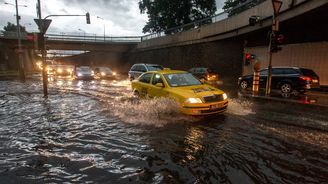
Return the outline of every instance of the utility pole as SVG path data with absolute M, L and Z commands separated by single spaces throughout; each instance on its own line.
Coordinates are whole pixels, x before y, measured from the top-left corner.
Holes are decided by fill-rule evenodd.
M 17 0 L 15 0 L 16 12 L 17 31 L 18 43 L 18 51 L 19 67 L 19 72 L 20 80 L 23 82 L 25 82 L 25 73 L 23 59 L 22 54 L 23 50 L 22 52 L 21 39 L 21 33 L 19 21 L 20 17 L 18 13 L 18 4 Z
M 46 49 L 44 36 L 45 32 L 44 29 L 44 25 L 42 22 L 41 11 L 41 7 L 40 0 L 38 0 L 37 7 L 37 12 L 39 23 L 38 28 L 39 26 L 40 36 L 39 44 L 42 44 L 38 47 L 41 49 L 42 59 L 42 64 L 43 68 L 42 69 L 43 87 L 44 97 L 47 98 L 48 98 L 48 80 L 47 69 L 46 54 L 47 56 Z
M 280 9 L 282 5 L 282 1 L 280 0 L 272 0 L 272 4 L 274 12 L 273 17 L 272 28 L 270 32 L 270 39 L 268 51 L 269 53 L 269 60 L 268 71 L 268 75 L 266 85 L 266 96 L 270 96 L 271 90 L 272 69 L 272 45 L 273 47 L 272 42 L 275 37 L 276 37 L 275 32 L 279 30 L 279 21 L 277 17 L 278 17 Z

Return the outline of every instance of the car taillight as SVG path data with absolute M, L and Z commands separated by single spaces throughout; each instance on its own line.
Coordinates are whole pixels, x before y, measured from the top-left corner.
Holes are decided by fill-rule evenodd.
M 300 76 L 300 80 L 301 79 L 305 81 L 312 81 L 312 78 L 310 77 L 304 76 Z

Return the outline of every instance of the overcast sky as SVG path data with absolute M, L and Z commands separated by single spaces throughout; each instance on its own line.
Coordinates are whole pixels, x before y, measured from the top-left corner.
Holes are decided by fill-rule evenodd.
M 147 14 L 141 14 L 138 5 L 139 0 L 41 0 L 42 14 L 43 19 L 46 15 L 63 14 L 84 14 L 89 11 L 91 18 L 91 24 L 86 24 L 86 20 L 85 17 L 52 17 L 52 22 L 47 33 L 61 33 L 59 32 L 84 34 L 84 32 L 100 35 L 103 35 L 105 26 L 106 35 L 116 36 L 143 35 L 142 30 L 147 20 Z M 38 31 L 33 19 L 37 17 L 36 10 L 36 4 L 37 0 L 18 0 L 18 5 L 27 5 L 28 7 L 19 6 L 19 14 L 21 17 L 21 25 L 26 27 L 27 31 Z M 5 25 L 9 22 L 16 24 L 15 13 L 15 0 L 0 0 L 0 29 L 2 30 Z M 221 10 L 224 0 L 216 0 L 217 4 L 218 12 L 221 12 Z M 13 4 L 14 5 L 6 5 L 5 2 Z M 97 16 L 102 18 L 103 19 L 97 18 Z

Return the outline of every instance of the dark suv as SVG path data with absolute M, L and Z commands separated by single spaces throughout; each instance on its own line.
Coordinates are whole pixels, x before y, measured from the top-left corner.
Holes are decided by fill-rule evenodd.
M 140 64 L 135 64 L 133 65 L 128 73 L 129 79 L 132 80 L 136 79 L 137 78 L 142 74 L 148 71 L 153 71 L 162 70 L 165 68 L 160 65 L 156 64 L 150 64 L 138 63 Z
M 319 81 L 319 77 L 317 75 L 313 70 L 304 68 L 294 67 L 272 67 L 272 74 L 271 89 L 279 89 L 283 93 L 290 93 L 294 90 L 302 93 L 309 89 L 316 88 L 320 87 Z M 245 75 L 247 76 L 240 77 L 238 82 L 240 89 L 246 89 L 252 86 L 253 80 L 253 75 Z M 262 69 L 260 72 L 260 77 L 259 88 L 266 88 L 266 84 L 268 73 L 268 69 Z

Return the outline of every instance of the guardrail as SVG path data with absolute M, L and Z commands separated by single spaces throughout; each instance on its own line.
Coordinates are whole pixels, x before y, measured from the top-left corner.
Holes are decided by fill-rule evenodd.
M 62 33 L 49 33 L 51 34 L 46 34 L 45 36 L 47 40 L 56 41 L 80 42 L 93 42 L 102 43 L 107 42 L 105 43 L 116 42 L 120 43 L 125 42 L 129 42 L 129 43 L 133 42 L 137 43 L 142 41 L 140 36 L 118 36 L 120 37 L 112 36 L 101 36 L 94 34 L 82 34 L 84 35 L 79 34 L 69 33 L 70 34 Z M 8 39 L 17 39 L 18 37 L 16 32 L 2 32 L 1 31 L 0 36 L 1 37 Z M 23 40 L 27 40 L 28 38 L 29 33 L 22 33 L 21 35 L 21 39 Z

